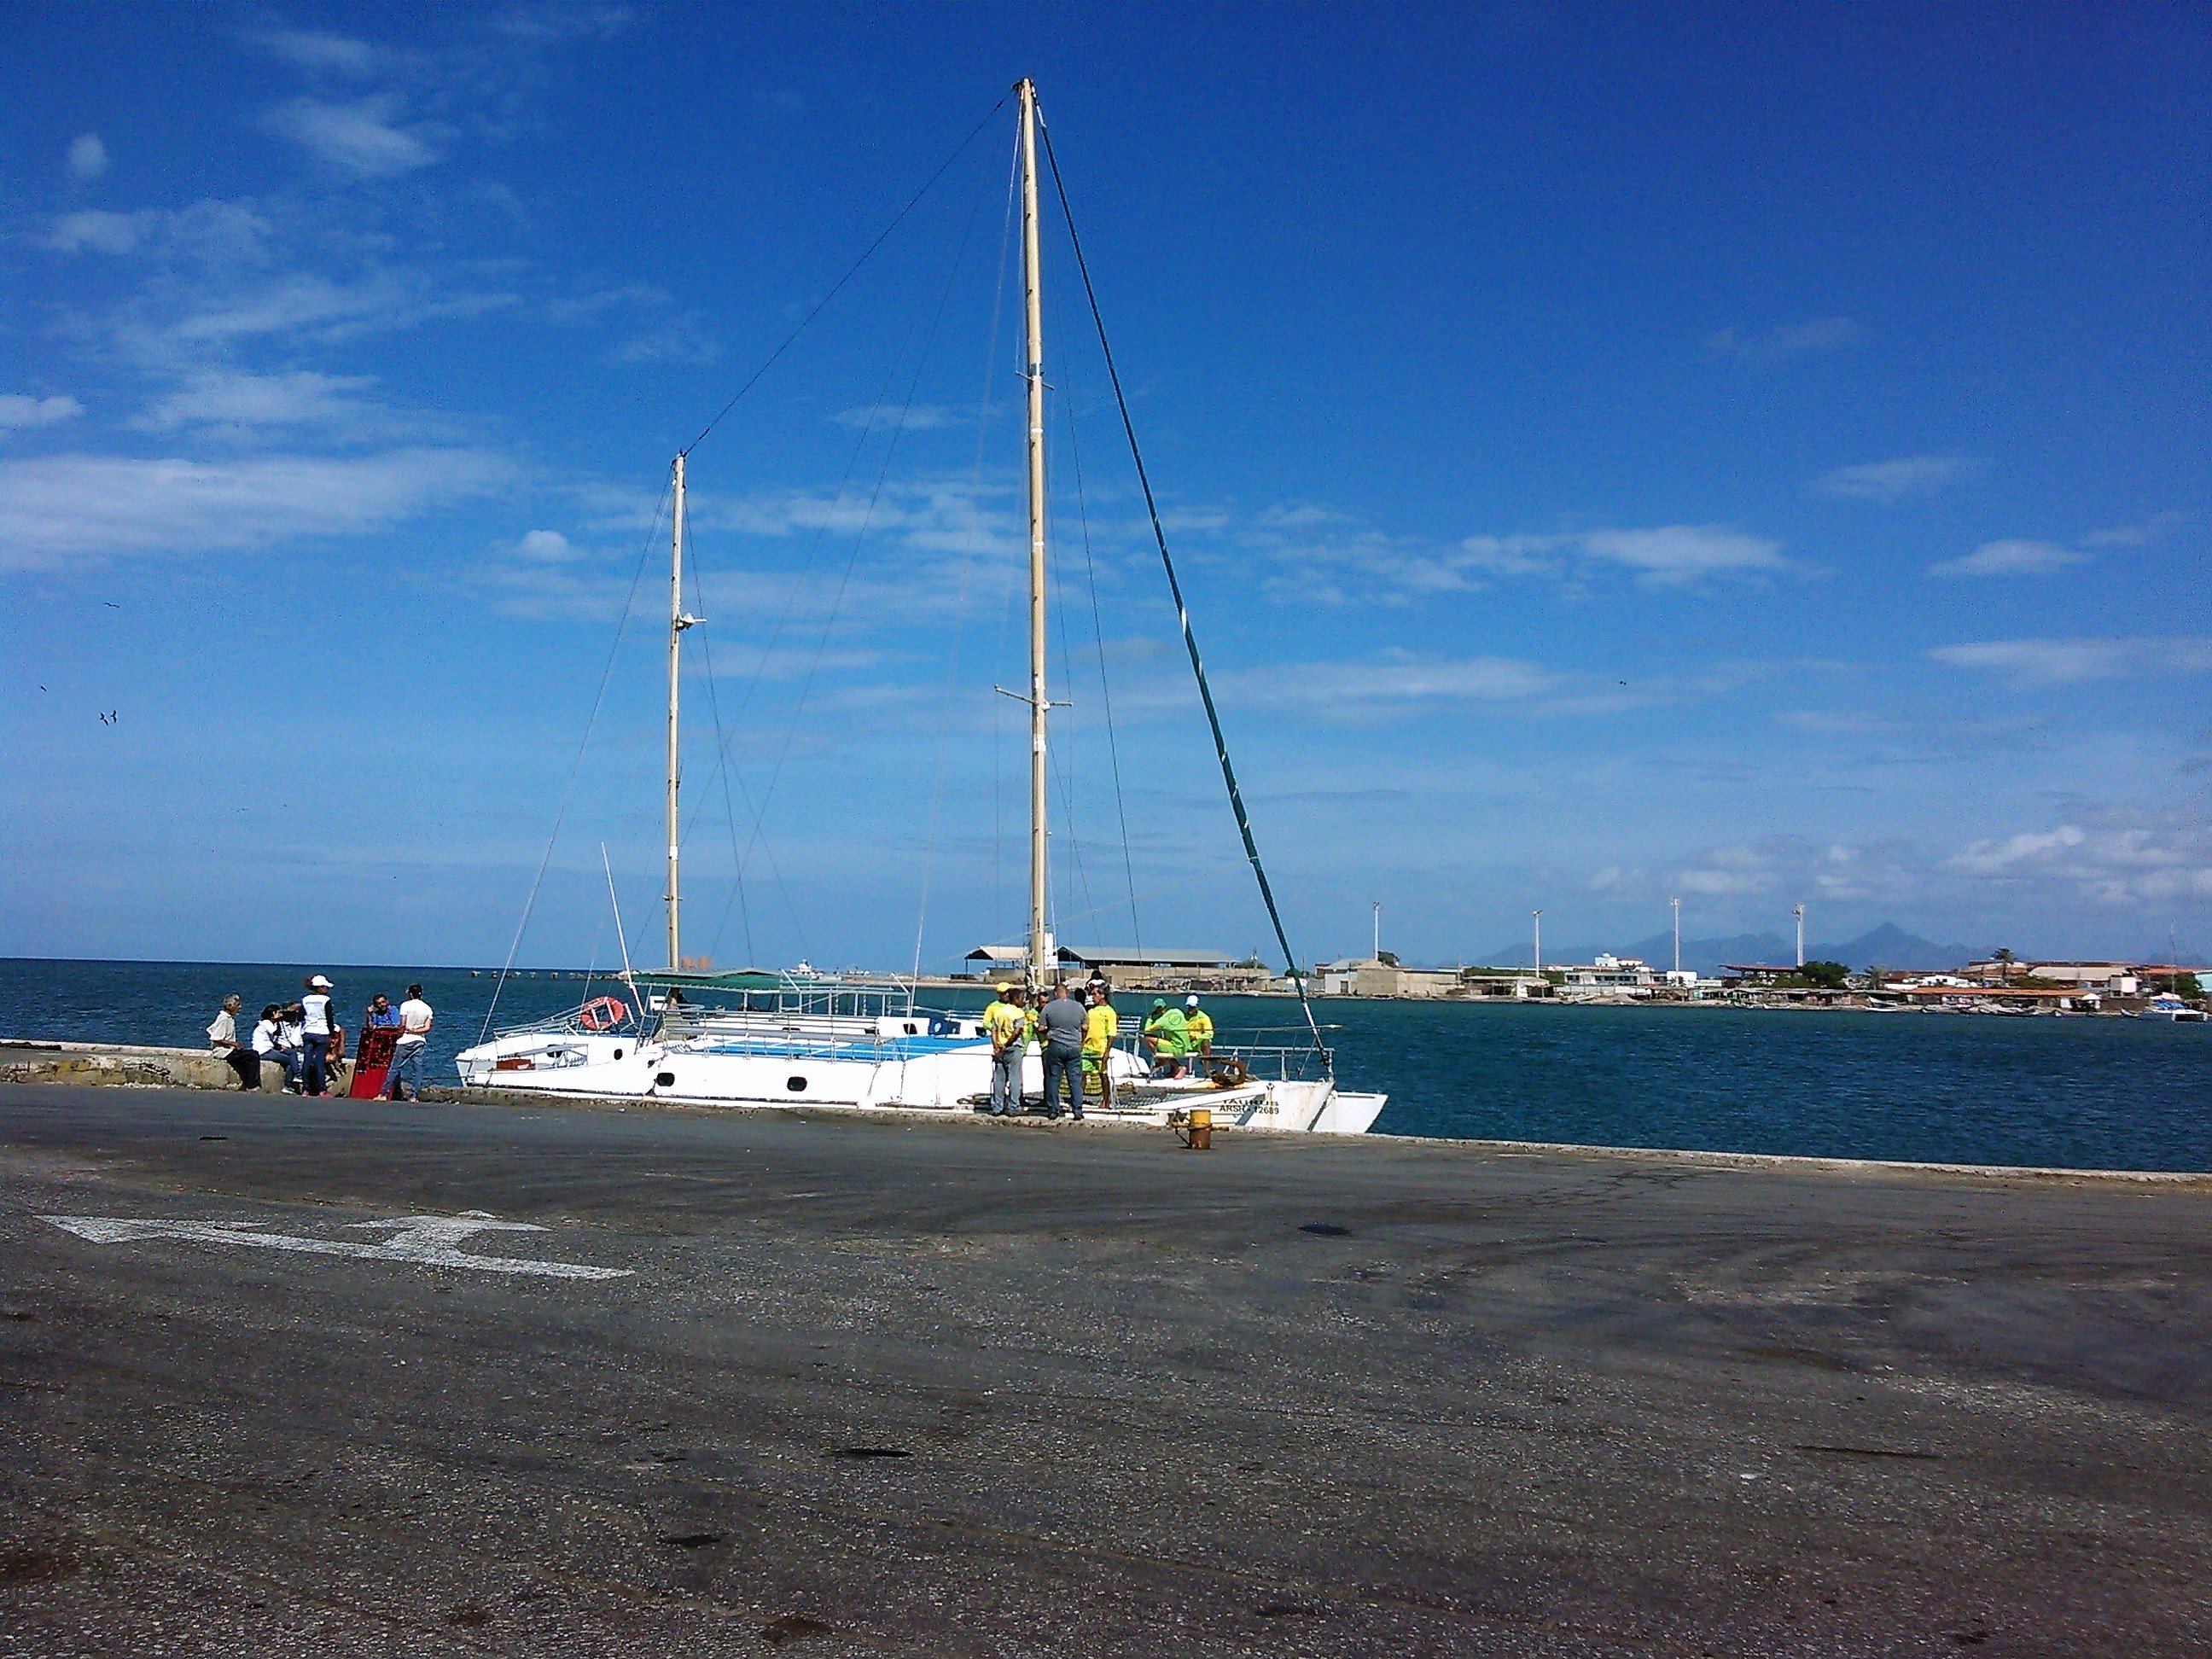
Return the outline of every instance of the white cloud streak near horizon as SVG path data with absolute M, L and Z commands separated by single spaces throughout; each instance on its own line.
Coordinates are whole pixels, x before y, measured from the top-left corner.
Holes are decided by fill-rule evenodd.
M 2114 679 L 2203 675 L 2212 672 L 2212 636 L 2148 636 L 2095 639 L 2027 639 L 1969 643 L 1939 647 L 1929 653 L 1931 659 L 1949 666 L 1996 674 L 2019 689 L 2040 689 Z
M 1972 553 L 1929 566 L 1927 574 L 1937 577 L 1978 577 L 2045 574 L 2089 562 L 2089 555 L 2051 542 L 2009 538 L 1983 544 Z
M 1853 319 L 1838 316 L 1758 331 L 1743 331 L 1729 325 L 1708 334 L 1702 342 L 1708 351 L 1756 364 L 1771 364 L 1812 354 L 1838 349 L 1855 343 L 1863 337 L 1863 331 Z
M 1850 499 L 1868 500 L 1888 505 L 1912 496 L 1931 495 L 1969 471 L 1972 464 L 1960 458 L 1943 455 L 1919 455 L 1845 466 L 1824 473 L 1812 481 L 1811 488 L 1819 493 Z
M 74 397 L 58 395 L 38 398 L 22 394 L 0 394 L 0 429 L 40 428 L 74 418 L 83 414 L 83 405 Z
M 405 101 L 397 94 L 386 93 L 342 102 L 301 97 L 273 106 L 263 118 L 270 130 L 298 143 L 330 166 L 362 179 L 387 179 L 431 166 L 444 159 L 434 139 L 443 135 L 434 124 L 400 125 Z
M 67 454 L 0 462 L 0 568 L 40 569 L 77 560 L 243 550 L 292 539 L 354 534 L 385 527 L 436 506 L 503 487 L 515 476 L 512 463 L 499 456 L 464 449 L 413 447 L 362 457 L 265 457 L 222 462 Z

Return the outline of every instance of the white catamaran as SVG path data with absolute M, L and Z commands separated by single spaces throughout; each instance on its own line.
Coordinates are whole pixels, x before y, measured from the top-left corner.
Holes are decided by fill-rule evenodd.
M 683 635 L 699 620 L 683 611 L 685 456 L 673 460 L 668 653 L 666 971 L 623 970 L 631 1000 L 603 996 L 552 1019 L 503 1030 L 458 1056 L 462 1082 L 471 1086 L 580 1097 L 664 1099 L 702 1105 L 969 1110 L 988 1099 L 991 1050 L 975 1015 L 918 1006 L 914 981 L 812 972 L 703 974 L 680 972 L 678 717 Z M 1216 1046 L 1209 1061 L 1181 1078 L 1154 1079 L 1130 1019 L 1106 1058 L 1113 1085 L 1110 1103 L 1086 1102 L 1087 1115 L 1125 1121 L 1169 1123 L 1197 1105 L 1210 1109 L 1215 1125 L 1348 1133 L 1366 1133 L 1383 1108 L 1384 1095 L 1341 1091 L 1278 918 L 1275 933 L 1290 965 L 1311 1042 L 1292 1047 Z M 1032 82 L 1017 84 L 1025 309 L 1029 550 L 1030 750 L 1028 984 L 1048 988 L 1063 972 L 1048 926 L 1048 745 L 1045 436 L 1037 103 Z M 1178 587 L 1175 598 L 1238 826 L 1272 918 L 1274 912 Z M 1024 1063 L 1024 1090 L 1042 1095 L 1042 1059 L 1033 1051 Z

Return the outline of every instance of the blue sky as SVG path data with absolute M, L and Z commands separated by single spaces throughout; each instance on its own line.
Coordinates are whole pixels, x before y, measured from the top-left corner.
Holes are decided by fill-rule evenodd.
M 2088 953 L 2212 942 L 2206 234 L 2212 31 L 2201 8 L 1745 7 L 131 7 L 17 9 L 0 106 L 0 581 L 6 583 L 0 952 L 496 963 L 545 862 L 522 960 L 613 960 L 603 843 L 641 960 L 659 951 L 659 490 L 687 443 L 1021 73 L 1036 76 L 1293 941 L 1311 959 L 1363 948 L 1375 901 L 1410 959 L 1479 957 L 1546 908 L 1548 938 L 1622 944 L 1662 930 L 1676 894 L 1690 934 L 1786 928 L 1796 901 L 1828 939 L 1891 918 L 1931 937 Z M 744 961 L 938 964 L 1021 927 L 1021 710 L 991 690 L 1021 678 L 1017 312 L 1003 281 L 1010 105 L 690 459 L 700 611 L 687 683 L 687 948 Z M 1059 715 L 1055 905 L 1066 938 L 1146 940 L 1243 950 L 1266 937 L 1220 795 L 1061 233 L 1048 243 Z

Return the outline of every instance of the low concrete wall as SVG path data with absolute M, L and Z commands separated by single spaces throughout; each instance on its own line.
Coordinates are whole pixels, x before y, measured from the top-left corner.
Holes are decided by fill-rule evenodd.
M 238 1090 L 240 1077 L 228 1060 L 208 1050 L 0 1038 L 0 1083 L 67 1083 Z M 284 1073 L 280 1065 L 264 1060 L 260 1068 L 263 1092 L 282 1092 Z M 334 1070 L 330 1085 L 332 1092 L 341 1092 L 350 1076 L 350 1062 Z

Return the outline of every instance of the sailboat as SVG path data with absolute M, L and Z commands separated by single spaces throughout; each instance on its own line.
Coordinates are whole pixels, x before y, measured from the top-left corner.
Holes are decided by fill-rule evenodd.
M 988 1097 L 991 1047 L 975 1014 L 921 1007 L 914 981 L 795 971 L 717 975 L 682 971 L 678 750 L 683 636 L 701 620 L 683 610 L 685 455 L 672 461 L 665 800 L 667 830 L 665 971 L 624 969 L 630 1000 L 604 996 L 553 1018 L 500 1030 L 457 1057 L 465 1085 L 555 1096 L 648 1099 L 731 1108 L 795 1107 L 945 1112 L 972 1110 Z M 1216 1045 L 1208 1062 L 1180 1077 L 1154 1078 L 1128 1018 L 1107 1058 L 1111 1101 L 1085 1105 L 1089 1116 L 1158 1124 L 1182 1122 L 1194 1107 L 1207 1108 L 1216 1126 L 1345 1133 L 1369 1131 L 1387 1097 L 1340 1089 L 1266 881 L 1170 561 L 1167 571 L 1238 827 L 1289 966 L 1312 1042 L 1292 1046 Z M 1017 83 L 1025 321 L 1030 676 L 1025 696 L 1030 719 L 1029 912 L 1024 977 L 1034 993 L 1063 976 L 1048 922 L 1047 505 L 1037 99 L 1033 82 Z M 1024 1061 L 1024 1091 L 1042 1094 L 1042 1057 L 1032 1052 Z

